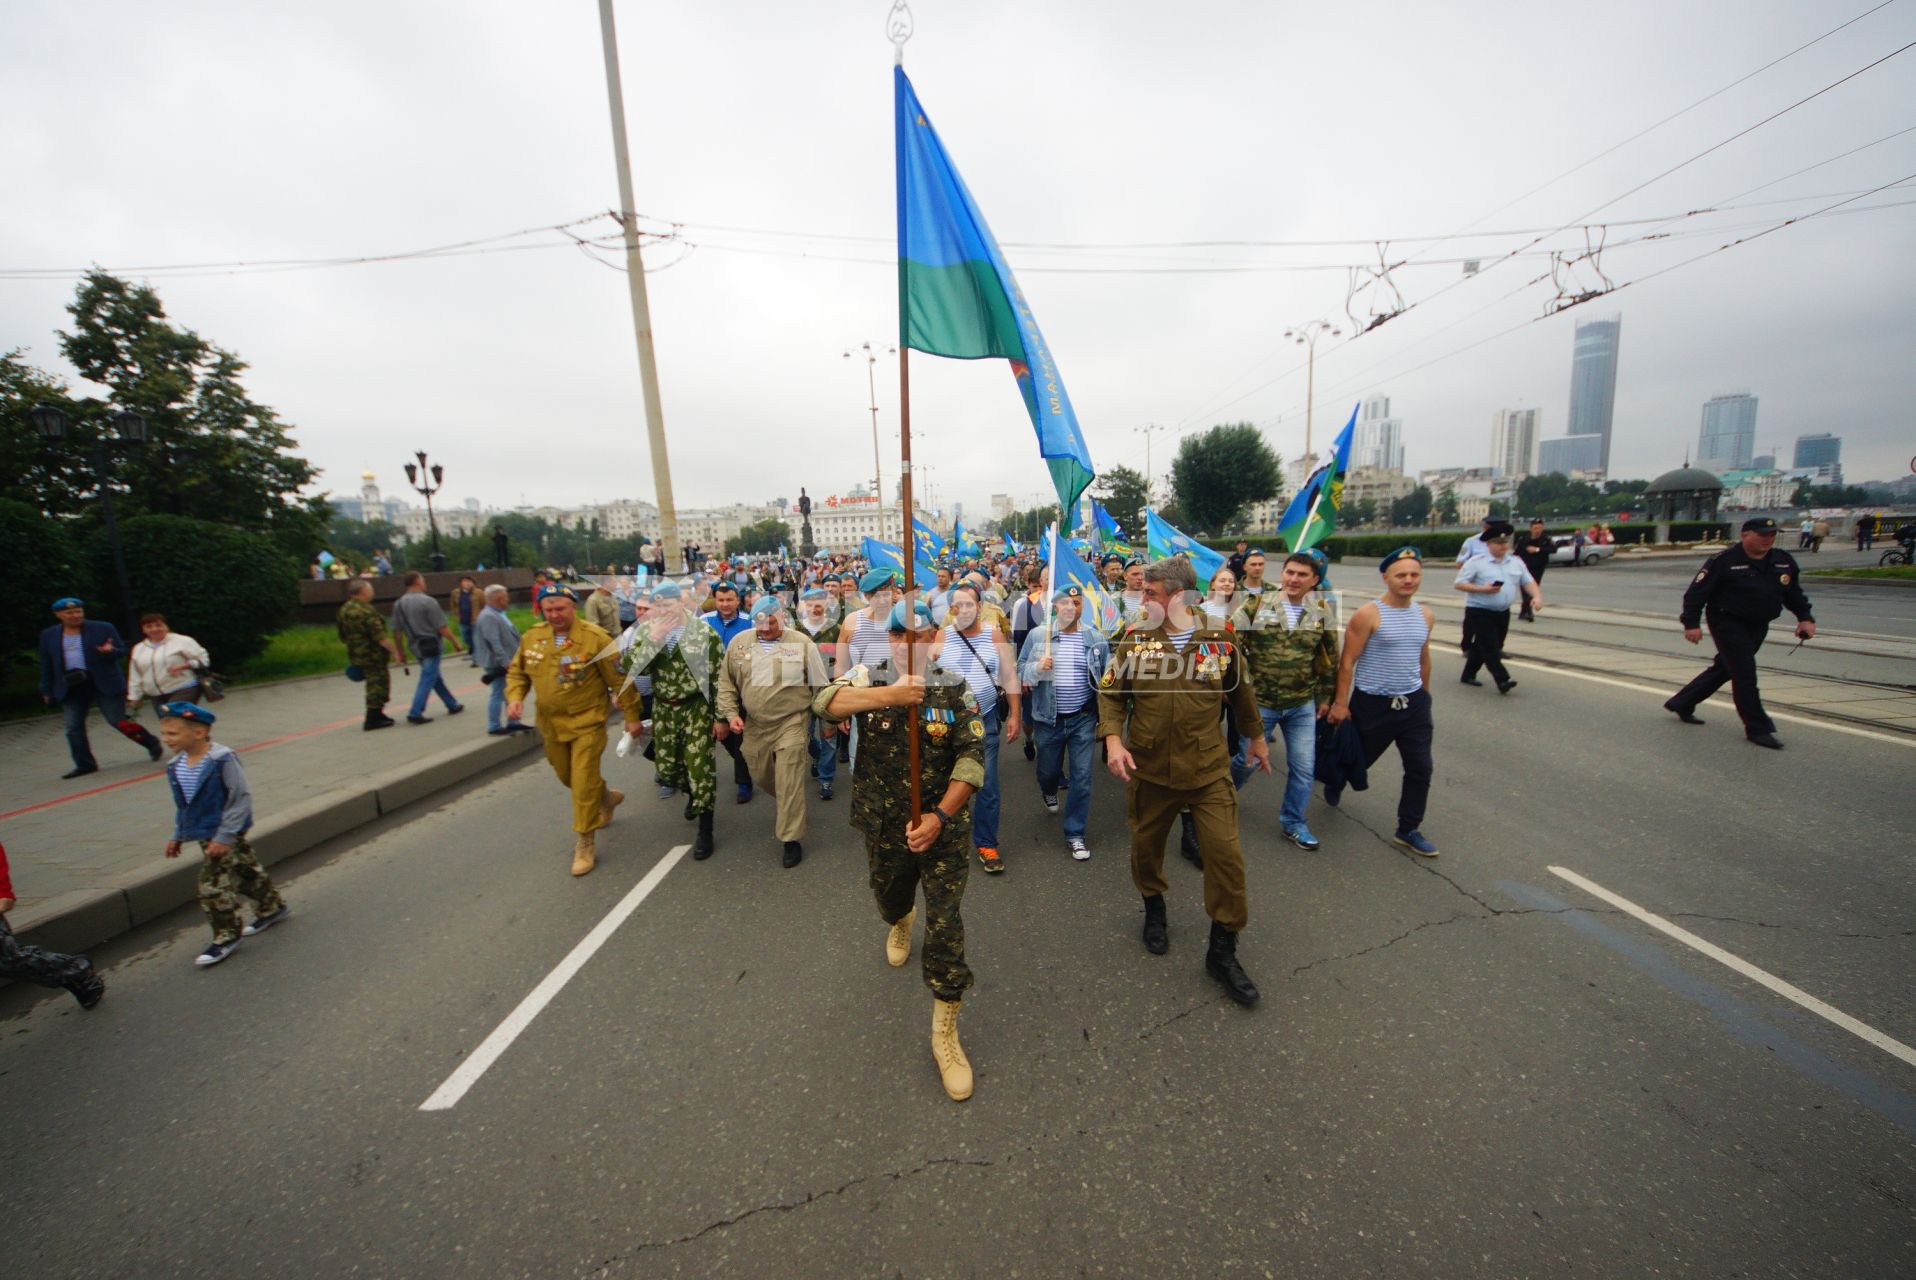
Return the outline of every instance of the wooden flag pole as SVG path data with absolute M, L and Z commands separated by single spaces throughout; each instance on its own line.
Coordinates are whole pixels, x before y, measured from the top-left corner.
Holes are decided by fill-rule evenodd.
M 915 610 L 915 514 L 913 506 L 913 472 L 912 468 L 909 381 L 909 348 L 901 338 L 899 353 L 901 416 L 901 548 L 911 548 L 904 556 L 904 596 L 909 612 Z M 910 820 L 914 825 L 922 815 L 921 775 L 921 713 L 914 705 L 905 709 L 910 718 L 908 757 L 910 776 Z M 917 645 L 911 642 L 907 647 L 906 672 L 908 678 L 915 674 Z M 916 637 L 915 619 L 908 634 Z

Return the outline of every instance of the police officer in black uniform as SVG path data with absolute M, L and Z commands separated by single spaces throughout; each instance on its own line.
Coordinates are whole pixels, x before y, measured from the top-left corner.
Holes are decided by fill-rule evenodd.
M 1686 640 L 1694 644 L 1701 640 L 1701 624 L 1707 625 L 1718 652 L 1713 664 L 1663 705 L 1687 724 L 1703 724 L 1693 711 L 1727 681 L 1732 685 L 1735 705 L 1750 742 L 1768 749 L 1781 749 L 1774 724 L 1762 706 L 1757 685 L 1756 655 L 1772 622 L 1786 607 L 1799 620 L 1794 634 L 1805 640 L 1816 631 L 1796 560 L 1787 552 L 1774 549 L 1777 527 L 1774 519 L 1758 518 L 1744 522 L 1739 545 L 1708 559 L 1685 592 L 1680 619 Z
M 1539 588 L 1554 549 L 1554 541 L 1546 531 L 1542 517 L 1532 517 L 1528 524 L 1528 531 L 1518 534 L 1512 551 L 1529 571 Z M 1523 595 L 1519 619 L 1526 622 L 1535 622 L 1529 595 Z

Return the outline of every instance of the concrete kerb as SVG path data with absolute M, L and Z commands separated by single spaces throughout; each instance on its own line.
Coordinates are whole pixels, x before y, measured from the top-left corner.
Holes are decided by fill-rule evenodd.
M 1829 587 L 1847 588 L 1880 587 L 1905 590 L 1916 589 L 1916 578 L 1865 578 L 1824 575 L 1811 570 L 1804 574 L 1806 590 L 1811 585 L 1819 590 Z
M 462 743 L 420 759 L 371 784 L 343 788 L 317 796 L 261 821 L 248 836 L 262 863 L 268 867 L 503 764 L 540 750 L 538 734 L 513 734 Z M 156 866 L 129 883 L 110 889 L 65 894 L 15 916 L 16 933 L 24 943 L 67 952 L 87 950 L 196 899 L 199 856 L 192 850 L 175 862 L 159 859 L 164 830 L 153 837 Z

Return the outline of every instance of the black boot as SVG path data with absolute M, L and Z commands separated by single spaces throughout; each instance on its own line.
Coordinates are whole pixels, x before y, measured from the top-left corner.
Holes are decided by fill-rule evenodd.
M 704 860 L 710 857 L 715 850 L 713 827 L 713 814 L 710 810 L 697 815 L 698 833 L 692 849 L 692 857 L 696 860 Z
M 795 867 L 802 861 L 803 853 L 800 841 L 785 841 L 783 844 L 782 867 L 788 869 Z
M 369 731 L 392 726 L 395 722 L 392 718 L 384 714 L 383 710 L 368 710 L 365 714 L 363 729 Z
M 683 815 L 687 821 L 691 821 L 699 816 L 695 810 L 695 801 L 691 793 L 688 782 L 688 793 Z
M 1260 997 L 1259 991 L 1238 962 L 1235 953 L 1237 935 L 1213 920 L 1210 931 L 1209 946 L 1205 961 L 1206 971 L 1221 984 L 1230 998 L 1242 1005 L 1253 1005 Z
M 1179 817 L 1181 830 L 1180 843 L 1180 853 L 1196 867 L 1202 869 L 1203 863 L 1198 842 L 1194 816 L 1188 810 L 1180 813 Z
M 1151 954 L 1162 955 L 1168 951 L 1168 933 L 1163 895 L 1150 895 L 1143 898 L 1145 917 L 1142 934 L 1144 945 Z

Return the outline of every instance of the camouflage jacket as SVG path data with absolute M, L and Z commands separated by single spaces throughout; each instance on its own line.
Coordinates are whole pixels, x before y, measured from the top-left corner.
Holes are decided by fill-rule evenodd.
M 916 708 L 888 708 L 860 713 L 851 822 L 868 840 L 903 843 L 910 807 L 909 739 L 914 712 L 920 719 L 920 795 L 922 808 L 937 806 L 951 780 L 982 787 L 984 781 L 985 731 L 980 709 L 961 675 L 933 664 L 926 670 L 926 699 Z M 827 721 L 842 721 L 848 717 L 828 710 L 840 686 L 858 688 L 891 685 L 899 675 L 888 660 L 871 666 L 861 664 L 818 692 L 812 709 Z M 968 805 L 943 829 L 934 848 L 968 850 L 971 826 Z
M 369 602 L 350 598 L 340 609 L 336 622 L 337 631 L 346 648 L 349 661 L 355 664 L 383 666 L 391 664 L 391 656 L 385 646 L 389 634 L 385 620 Z
M 1340 628 L 1333 605 L 1327 597 L 1315 592 L 1306 597 L 1303 613 L 1295 627 L 1291 627 L 1281 591 L 1265 591 L 1258 600 L 1244 605 L 1233 615 L 1232 627 L 1248 658 L 1258 705 L 1279 711 L 1312 702 L 1326 706 L 1334 696 L 1338 658 L 1337 635 Z
M 716 706 L 715 681 L 724 650 L 717 632 L 697 617 L 688 617 L 675 647 L 668 649 L 662 637 L 655 637 L 650 628 L 641 628 L 620 661 L 630 678 L 646 674 L 652 677 L 655 697 L 679 703 L 696 695 L 712 707 Z

